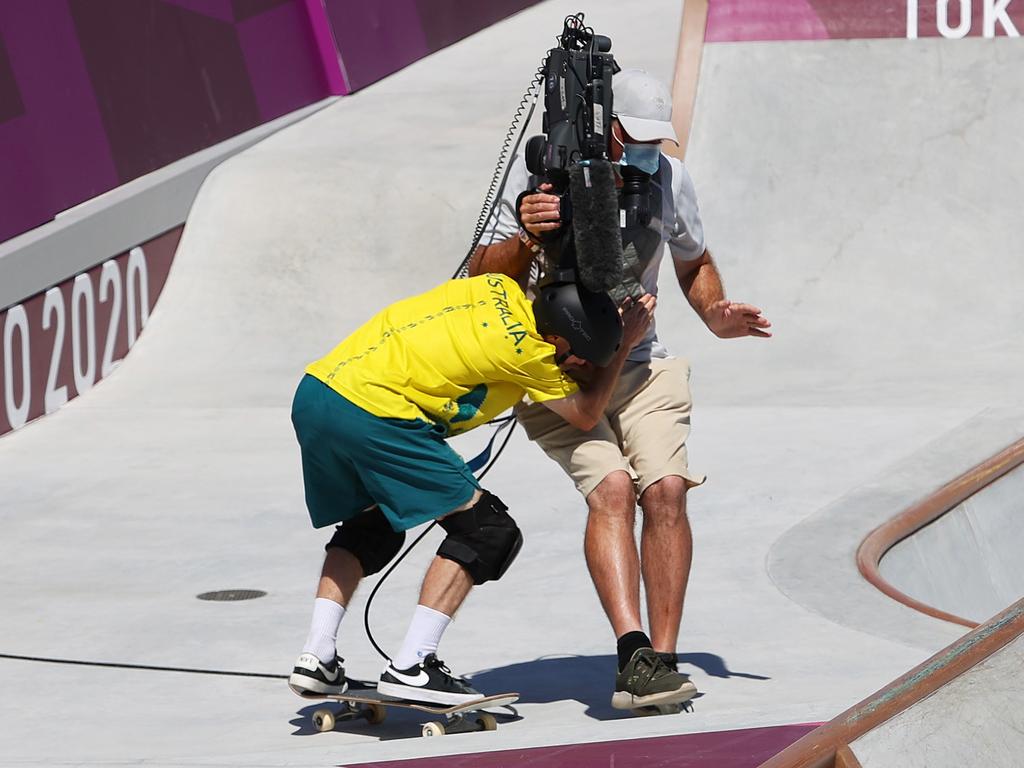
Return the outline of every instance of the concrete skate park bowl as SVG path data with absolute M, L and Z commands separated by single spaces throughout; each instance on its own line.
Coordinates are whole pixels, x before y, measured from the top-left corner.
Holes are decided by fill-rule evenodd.
M 9 362 L 40 355 L 44 306 L 4 323 L 3 409 L 20 425 L 0 438 L 0 763 L 19 765 L 297 766 L 338 765 L 486 768 L 512 765 L 698 768 L 905 766 L 1020 766 L 1021 606 L 1003 592 L 982 603 L 1013 574 L 1013 557 L 995 568 L 1014 524 L 1019 471 L 984 472 L 969 495 L 946 494 L 929 526 L 888 539 L 876 552 L 881 578 L 927 607 L 980 625 L 973 629 L 894 599 L 859 572 L 856 553 L 870 533 L 998 457 L 1024 435 L 1021 285 L 1024 279 L 1018 231 L 1024 160 L 1024 48 L 1011 34 L 1024 27 L 1024 0 L 885 3 L 878 0 L 644 0 L 543 1 L 350 95 L 329 99 L 215 168 L 195 198 L 163 292 L 129 356 L 96 386 L 50 413 Z M 692 360 L 695 402 L 691 460 L 710 480 L 687 499 L 696 546 L 678 659 L 701 691 L 692 713 L 640 718 L 610 708 L 614 642 L 581 557 L 582 502 L 556 466 L 518 432 L 486 481 L 510 505 L 527 541 L 509 576 L 476 592 L 444 640 L 445 660 L 485 691 L 518 690 L 517 714 L 493 732 L 420 740 L 420 721 L 395 715 L 376 727 L 356 723 L 318 734 L 309 723 L 315 706 L 290 694 L 284 683 L 304 638 L 325 536 L 309 529 L 288 406 L 302 368 L 384 305 L 447 279 L 463 257 L 495 157 L 523 88 L 567 15 L 582 10 L 598 32 L 609 31 L 622 66 L 642 66 L 674 85 L 677 127 L 700 198 L 707 237 L 732 298 L 762 305 L 777 334 L 769 342 L 714 339 L 665 273 L 659 298 L 659 333 L 669 349 Z M 373 633 L 388 649 L 401 641 L 434 540 L 412 552 L 374 603 Z M 338 641 L 350 675 L 373 679 L 383 666 L 360 626 L 368 587 L 356 595 Z M 248 4 L 192 0 L 138 0 L 201 16 L 249 16 Z M 920 572 L 951 556 L 970 564 L 953 583 Z M 985 539 L 973 551 L 947 551 L 965 525 Z M 87 366 L 69 335 L 59 376 Z M 53 351 L 43 348 L 34 382 L 44 398 Z M 300 0 L 260 0 L 266 14 L 294 12 Z M 206 601 L 198 595 L 246 590 L 253 600 Z M 0 97 L 12 47 L 0 30 Z M 73 327 L 88 302 L 69 293 Z M 266 86 L 291 93 L 268 64 Z

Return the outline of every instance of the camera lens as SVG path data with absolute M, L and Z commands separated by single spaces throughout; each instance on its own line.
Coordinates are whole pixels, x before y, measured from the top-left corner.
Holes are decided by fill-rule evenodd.
M 651 219 L 650 202 L 650 175 L 630 166 L 621 166 L 620 171 L 623 182 L 621 193 L 622 207 L 626 215 L 626 226 L 636 225 L 647 226 Z

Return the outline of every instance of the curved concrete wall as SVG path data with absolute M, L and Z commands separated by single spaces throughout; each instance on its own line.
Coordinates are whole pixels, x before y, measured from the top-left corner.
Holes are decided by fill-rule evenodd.
M 1024 596 L 1024 568 L 1021 564 L 1021 554 L 1024 550 L 1024 465 L 1006 474 L 936 520 L 895 545 L 881 560 L 879 570 L 882 576 L 897 589 L 922 602 L 957 616 L 980 622 Z

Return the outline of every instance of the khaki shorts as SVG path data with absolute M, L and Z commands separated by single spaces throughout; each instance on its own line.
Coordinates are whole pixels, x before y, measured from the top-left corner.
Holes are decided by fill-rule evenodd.
M 579 492 L 586 498 L 612 471 L 625 470 L 633 479 L 639 496 L 654 482 L 671 475 L 682 476 L 688 488 L 702 484 L 706 477 L 689 472 L 686 443 L 690 430 L 691 399 L 689 386 L 690 366 L 684 358 L 653 358 L 649 363 L 626 363 L 604 415 L 595 428 L 586 433 L 574 427 L 544 405 L 525 402 L 516 407 L 516 414 L 530 439 L 538 444 L 573 480 Z

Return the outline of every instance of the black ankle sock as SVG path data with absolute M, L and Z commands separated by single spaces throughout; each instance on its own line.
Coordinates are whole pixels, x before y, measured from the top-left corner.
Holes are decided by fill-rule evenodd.
M 621 672 L 637 650 L 641 648 L 651 648 L 652 644 L 650 638 L 644 633 L 640 631 L 633 631 L 626 634 L 617 639 L 618 670 Z

